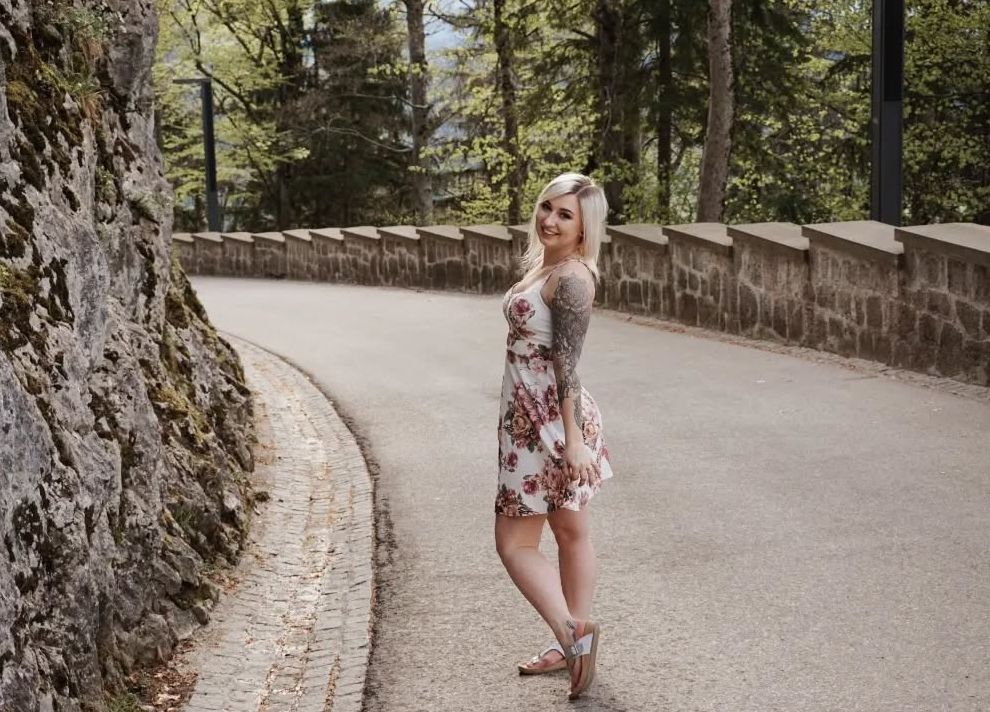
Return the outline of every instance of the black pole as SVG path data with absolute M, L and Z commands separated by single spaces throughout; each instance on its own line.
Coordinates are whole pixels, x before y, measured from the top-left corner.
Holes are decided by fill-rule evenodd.
M 208 230 L 215 232 L 221 231 L 221 223 L 218 198 L 216 171 L 215 142 L 213 119 L 213 102 L 212 83 L 209 78 L 197 78 L 193 79 L 175 79 L 174 84 L 199 84 L 201 96 L 203 135 L 205 157 L 207 220 Z
M 871 219 L 893 225 L 900 225 L 902 202 L 903 55 L 904 51 L 904 0 L 873 0 L 872 90 L 872 112 Z
M 213 102 L 212 83 L 210 79 L 202 79 L 201 84 L 202 116 L 205 156 L 206 186 L 207 211 L 208 229 L 212 231 L 221 231 L 221 226 L 218 198 L 216 171 L 215 142 L 213 120 Z

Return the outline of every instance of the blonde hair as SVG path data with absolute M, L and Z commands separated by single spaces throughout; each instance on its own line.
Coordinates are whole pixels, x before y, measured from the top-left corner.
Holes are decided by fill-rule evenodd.
M 543 189 L 536 201 L 528 227 L 528 245 L 521 259 L 521 265 L 524 271 L 523 281 L 536 274 L 541 268 L 544 255 L 544 248 L 538 237 L 536 222 L 540 206 L 544 201 L 554 199 L 564 195 L 572 194 L 576 196 L 580 206 L 583 238 L 578 246 L 581 260 L 586 264 L 597 279 L 600 278 L 597 264 L 602 242 L 604 237 L 608 206 L 603 189 L 589 177 L 579 173 L 564 173 L 551 180 Z

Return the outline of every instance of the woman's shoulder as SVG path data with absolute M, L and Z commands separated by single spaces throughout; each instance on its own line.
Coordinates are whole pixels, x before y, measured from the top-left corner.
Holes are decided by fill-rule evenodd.
M 596 287 L 595 278 L 587 264 L 580 260 L 568 260 L 567 262 L 554 268 L 542 290 L 549 305 L 557 296 L 567 296 L 569 301 L 573 300 L 579 302 L 593 300 Z

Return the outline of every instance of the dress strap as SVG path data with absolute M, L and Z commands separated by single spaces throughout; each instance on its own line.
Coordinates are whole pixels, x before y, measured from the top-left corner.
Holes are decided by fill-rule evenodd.
M 557 268 L 567 262 L 575 261 L 579 262 L 587 268 L 594 278 L 594 274 L 590 268 L 584 260 L 579 258 L 570 257 L 562 260 L 552 267 L 543 280 L 544 284 L 557 269 Z

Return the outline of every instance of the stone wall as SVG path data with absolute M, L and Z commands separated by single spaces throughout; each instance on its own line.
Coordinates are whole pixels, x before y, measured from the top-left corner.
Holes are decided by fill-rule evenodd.
M 985 386 L 990 382 L 990 227 L 968 223 L 896 228 L 869 220 L 801 226 L 789 223 L 608 226 L 599 261 L 602 280 L 595 303 L 613 309 L 677 320 L 687 324 L 864 358 Z M 309 230 L 314 242 L 307 257 L 317 278 L 352 283 L 496 293 L 506 290 L 520 275 L 519 259 L 526 244 L 527 226 L 401 226 Z M 213 263 L 210 234 L 176 235 L 175 248 L 188 272 L 235 275 L 243 268 Z M 293 277 L 285 267 L 274 274 L 268 246 L 255 239 L 255 276 Z M 333 235 L 334 249 L 315 248 L 316 235 Z M 342 251 L 349 259 L 340 268 Z
M 246 527 L 247 470 L 251 469 L 251 403 L 235 353 L 214 331 L 179 266 L 170 256 L 171 206 L 154 139 L 150 74 L 157 28 L 153 3 L 123 0 L 110 4 L 0 0 L 0 557 L 0 711 L 99 711 L 137 666 L 163 658 L 208 617 L 218 591 L 207 575 L 209 569 L 237 559 Z M 200 264 L 205 271 L 253 275 L 258 268 L 256 243 L 205 235 L 173 245 L 181 262 Z M 77 95 L 80 86 L 96 86 L 98 91 Z

